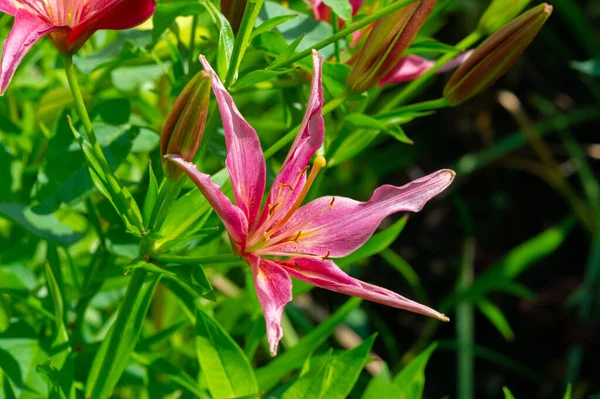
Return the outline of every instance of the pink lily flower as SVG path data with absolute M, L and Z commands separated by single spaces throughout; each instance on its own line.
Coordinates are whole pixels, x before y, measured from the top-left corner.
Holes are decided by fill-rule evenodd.
M 205 69 L 212 72 L 212 87 L 218 103 L 223 123 L 228 154 L 226 161 L 235 197 L 235 206 L 211 180 L 209 176 L 198 171 L 194 164 L 173 155 L 165 156 L 184 170 L 205 196 L 225 225 L 234 249 L 252 268 L 256 292 L 265 316 L 270 352 L 274 356 L 283 333 L 280 324 L 285 305 L 292 300 L 292 287 L 291 276 L 323 288 L 448 321 L 447 317 L 432 309 L 387 290 L 353 278 L 342 271 L 331 259 L 348 255 L 363 245 L 371 236 L 382 220 L 390 214 L 402 211 L 417 212 L 432 198 L 449 186 L 455 176 L 452 170 L 441 170 L 401 187 L 386 185 L 379 187 L 368 202 L 359 202 L 348 198 L 333 196 L 322 197 L 300 206 L 320 170 L 326 165 L 323 156 L 316 156 L 311 169 L 308 162 L 324 142 L 323 100 L 321 72 L 322 58 L 313 51 L 313 74 L 307 109 L 296 138 L 268 194 L 265 206 L 261 209 L 266 182 L 266 165 L 259 139 L 254 129 L 246 122 L 218 77 L 204 57 L 199 57 Z
M 19 64 L 29 49 L 42 37 L 48 35 L 62 54 L 74 54 L 88 40 L 95 31 L 103 29 L 117 30 L 128 29 L 139 25 L 151 16 L 155 9 L 155 0 L 0 0 L 0 11 L 14 16 L 14 25 L 5 43 L 0 68 L 0 96 L 4 93 L 10 82 Z
M 331 11 L 330 7 L 325 4 L 322 0 L 306 0 L 307 4 L 311 6 L 315 19 L 322 21 L 331 22 Z M 352 8 L 352 16 L 357 15 L 358 11 L 363 4 L 365 0 L 350 0 L 350 4 Z M 340 21 L 340 26 L 342 25 L 343 21 Z
M 401 83 L 415 79 L 422 75 L 434 66 L 435 62 L 415 55 L 409 55 L 402 58 L 393 70 L 384 77 L 379 83 L 380 87 L 388 84 Z M 463 53 L 445 64 L 434 73 L 439 74 L 456 68 L 462 64 L 471 54 L 472 50 Z

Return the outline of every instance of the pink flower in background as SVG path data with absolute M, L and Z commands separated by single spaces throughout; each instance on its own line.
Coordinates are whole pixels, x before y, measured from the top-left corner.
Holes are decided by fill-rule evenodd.
M 256 292 L 265 316 L 271 354 L 275 356 L 282 333 L 280 322 L 285 305 L 292 300 L 292 287 L 291 276 L 323 288 L 448 321 L 447 317 L 432 309 L 385 289 L 354 279 L 342 271 L 331 259 L 346 256 L 358 249 L 370 238 L 381 221 L 390 214 L 403 211 L 417 212 L 432 198 L 448 187 L 454 178 L 454 171 L 441 170 L 400 187 L 385 185 L 377 188 L 369 201 L 359 202 L 348 198 L 333 196 L 322 197 L 300 206 L 320 170 L 325 166 L 325 159 L 318 155 L 310 168 L 309 161 L 324 142 L 323 102 L 321 72 L 322 58 L 314 51 L 313 56 L 313 75 L 307 108 L 296 138 L 268 194 L 265 206 L 261 209 L 266 183 L 266 163 L 256 131 L 246 122 L 216 74 L 212 73 L 212 87 L 218 102 L 223 124 L 227 148 L 226 164 L 230 177 L 235 199 L 235 206 L 211 180 L 209 176 L 198 171 L 195 165 L 171 154 L 166 157 L 181 167 L 195 183 L 221 218 L 229 235 L 234 249 L 252 268 Z M 212 72 L 211 66 L 201 57 L 205 69 Z
M 307 2 L 311 7 L 314 13 L 315 19 L 328 22 L 331 22 L 331 9 L 321 0 L 307 0 Z M 352 16 L 356 15 L 358 11 L 363 4 L 365 0 L 350 0 L 350 4 L 352 8 Z M 340 26 L 342 25 L 343 21 L 340 21 Z
M 415 79 L 427 72 L 436 62 L 414 55 L 408 55 L 400 60 L 394 69 L 379 82 L 379 86 L 396 83 L 401 83 Z M 448 62 L 438 69 L 435 73 L 438 74 L 454 69 L 461 65 L 470 55 L 473 51 L 468 51 Z
M 66 54 L 75 53 L 95 31 L 102 29 L 110 29 L 115 30 L 128 29 L 139 25 L 151 16 L 155 9 L 155 0 L 0 0 L 0 11 L 14 16 L 14 25 L 5 43 L 0 68 L 0 95 L 4 93 L 19 64 L 29 49 L 43 36 L 49 35 L 60 52 Z

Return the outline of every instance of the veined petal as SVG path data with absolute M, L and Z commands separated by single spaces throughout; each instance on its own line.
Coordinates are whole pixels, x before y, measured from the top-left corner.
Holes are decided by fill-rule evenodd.
M 443 321 L 449 321 L 448 317 L 426 306 L 402 296 L 384 288 L 369 284 L 351 277 L 345 273 L 333 262 L 328 260 L 324 261 L 317 259 L 300 257 L 276 262 L 284 267 L 287 272 L 294 277 L 319 287 L 348 295 L 362 298 L 370 301 L 436 318 Z
M 232 98 L 204 56 L 200 56 L 200 60 L 206 70 L 212 72 L 212 85 L 219 107 L 223 124 L 227 148 L 226 164 L 229 172 L 236 200 L 236 204 L 245 214 L 251 226 L 257 216 L 261 205 L 266 183 L 266 165 L 260 142 L 255 130 L 246 121 L 237 108 Z
M 401 187 L 386 185 L 379 187 L 368 202 L 361 202 L 342 197 L 322 197 L 311 202 L 297 210 L 293 217 L 272 237 L 273 243 L 258 251 L 261 254 L 282 255 L 286 253 L 296 253 L 335 258 L 348 255 L 364 244 L 369 238 L 383 219 L 391 214 L 402 211 L 418 212 L 431 199 L 446 189 L 453 180 L 455 173 L 450 170 L 442 170 L 413 181 Z M 292 237 L 278 242 L 274 237 L 284 238 L 288 234 Z
M 271 221 L 272 225 L 277 223 L 287 212 L 292 206 L 302 190 L 306 181 L 306 174 L 299 173 L 308 165 L 311 158 L 324 142 L 324 122 L 322 114 L 323 99 L 322 76 L 322 57 L 313 49 L 313 74 L 307 107 L 305 114 L 297 135 L 286 158 L 274 182 L 269 194 L 268 203 L 270 205 L 280 202 L 278 209 L 279 216 Z M 269 207 L 265 207 L 263 217 L 265 217 Z M 282 186 L 289 186 L 281 192 Z
M 235 242 L 237 250 L 241 252 L 246 241 L 247 237 L 248 226 L 245 214 L 228 199 L 222 192 L 219 186 L 212 182 L 209 175 L 199 172 L 194 164 L 186 161 L 175 155 L 166 155 L 165 157 L 179 166 L 190 178 L 195 183 L 222 221 L 230 236 Z
M 272 356 L 276 356 L 278 344 L 283 335 L 283 331 L 281 327 L 281 317 L 286 304 L 292 300 L 292 285 L 291 280 L 286 270 L 273 261 L 266 260 L 250 254 L 247 259 L 251 266 L 254 279 L 255 289 L 265 317 L 267 336 L 270 348 L 270 352 Z
M 115 30 L 129 29 L 137 26 L 141 24 L 151 17 L 156 8 L 155 1 L 153 0 L 127 0 L 116 3 L 117 5 L 107 10 L 105 10 L 97 17 L 98 23 L 96 30 L 104 29 Z
M 2 12 L 10 15 L 14 15 L 18 12 L 18 8 L 15 4 L 15 0 L 0 0 L 0 12 Z
M 40 38 L 52 31 L 60 29 L 59 27 L 55 27 L 48 23 L 24 10 L 18 10 L 15 15 L 14 23 L 6 42 L 5 40 L 0 69 L 0 95 L 4 94 L 18 66 L 25 55 Z

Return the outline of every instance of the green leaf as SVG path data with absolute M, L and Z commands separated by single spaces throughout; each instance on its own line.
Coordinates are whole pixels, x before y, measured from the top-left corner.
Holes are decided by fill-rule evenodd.
M 416 357 L 394 378 L 393 383 L 400 391 L 401 395 L 396 398 L 401 399 L 418 399 L 422 398 L 425 381 L 425 376 L 424 372 L 428 361 L 433 352 L 436 348 L 437 344 L 433 343 Z
M 159 3 L 153 15 L 153 23 L 152 38 L 154 42 L 157 42 L 160 37 L 175 20 L 178 16 L 189 16 L 199 14 L 205 11 L 205 8 L 196 1 L 190 0 L 182 1 L 164 3 Z
M 196 349 L 202 373 L 206 380 L 212 397 L 216 399 L 254 395 L 258 393 L 258 387 L 255 376 L 249 361 L 242 350 L 220 325 L 198 308 L 196 314 Z
M 288 374 L 292 371 L 302 366 L 304 360 L 330 336 L 338 325 L 343 322 L 350 312 L 358 307 L 361 302 L 361 298 L 350 298 L 347 302 L 327 319 L 300 340 L 296 346 L 273 359 L 269 364 L 261 368 L 256 371 L 256 377 L 261 391 L 266 391 L 271 389 L 275 386 Z
M 291 69 L 273 70 L 260 70 L 252 71 L 246 74 L 240 79 L 232 86 L 232 90 L 239 90 L 266 81 L 270 80 L 276 77 L 284 74 L 291 73 L 297 70 L 292 68 Z
M 344 399 L 348 397 L 366 363 L 368 362 L 368 357 L 377 334 L 374 334 L 359 345 L 354 348 L 336 356 L 331 363 L 331 370 L 328 380 L 328 384 L 321 397 L 328 399 Z
M 332 10 L 337 16 L 346 21 L 350 21 L 352 18 L 352 7 L 349 0 L 323 0 L 323 3 L 331 8 Z
M 113 390 L 126 367 L 131 353 L 134 349 L 141 331 L 142 325 L 151 302 L 155 290 L 161 275 L 153 275 L 149 281 L 145 282 L 148 273 L 141 269 L 136 269 L 131 278 L 124 301 L 121 305 L 116 319 L 107 336 L 103 341 L 95 357 L 87 380 L 85 392 L 90 399 L 102 399 L 108 397 Z
M 297 17 L 297 14 L 289 14 L 287 15 L 282 15 L 271 18 L 267 20 L 262 23 L 258 27 L 254 29 L 251 35 L 250 40 L 251 41 L 257 36 L 274 28 L 284 23 Z
M 228 20 L 216 7 L 210 0 L 201 0 L 201 4 L 205 7 L 214 23 L 217 25 L 219 31 L 217 53 L 217 65 L 216 69 L 219 76 L 220 76 L 223 81 L 225 78 L 230 64 L 235 41 L 233 32 Z
M 361 399 L 372 399 L 395 398 L 400 398 L 402 394 L 397 386 L 392 383 L 392 379 L 387 365 L 384 365 L 381 371 L 374 377 L 370 381 Z
M 413 43 L 409 49 L 405 53 L 405 55 L 413 54 L 421 56 L 437 56 L 441 54 L 452 53 L 457 53 L 458 55 L 459 51 L 456 47 L 442 43 L 432 38 L 417 38 Z
M 148 166 L 149 182 L 148 189 L 143 205 L 143 219 L 146 227 L 148 229 L 154 207 L 155 207 L 158 195 L 158 183 L 153 170 L 151 162 Z
M 486 317 L 491 322 L 507 341 L 512 341 L 514 338 L 514 333 L 511 328 L 506 318 L 501 309 L 492 303 L 487 300 L 483 299 L 479 299 L 476 304 L 478 308 Z
M 515 398 L 507 387 L 503 387 L 504 398 L 507 399 L 515 399 Z
M 20 204 L 14 203 L 0 203 L 0 216 L 4 216 L 28 230 L 34 234 L 42 238 L 50 241 L 59 245 L 68 246 L 80 240 L 83 236 L 57 219 L 54 215 L 39 215 L 34 213 L 30 208 Z
M 593 77 L 600 77 L 600 59 L 589 59 L 591 60 L 584 61 L 578 62 L 580 61 L 573 61 L 569 64 L 572 68 L 584 73 Z
M 563 399 L 571 399 L 572 385 L 569 383 L 567 386 L 566 392 L 565 393 L 563 397 Z
M 332 349 L 330 349 L 317 366 L 313 366 L 307 371 L 302 374 L 300 378 L 295 381 L 282 395 L 282 399 L 319 399 L 323 397 L 324 387 L 332 369 L 331 365 Z M 310 359 L 307 359 L 307 364 L 310 364 Z

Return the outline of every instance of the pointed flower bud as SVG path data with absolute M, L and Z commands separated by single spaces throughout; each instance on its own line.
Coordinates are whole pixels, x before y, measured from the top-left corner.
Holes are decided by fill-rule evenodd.
M 528 4 L 531 0 L 492 0 L 492 1 L 483 14 L 479 21 L 478 28 L 481 31 L 486 34 L 492 34 L 518 15 Z
M 507 72 L 530 44 L 552 12 L 552 6 L 544 3 L 522 14 L 484 41 L 454 73 L 444 88 L 444 96 L 449 106 L 456 106 L 475 96 L 492 85 Z
M 410 4 L 378 20 L 372 29 L 363 47 L 350 62 L 354 64 L 347 80 L 347 87 L 354 92 L 362 92 L 375 85 L 393 69 L 403 57 L 405 51 L 411 44 L 431 12 L 437 0 L 422 0 Z
M 221 0 L 221 11 L 223 15 L 227 18 L 234 33 L 237 34 L 241 23 L 246 6 L 248 0 Z
M 177 181 L 184 173 L 171 162 L 164 161 L 164 155 L 172 154 L 190 162 L 194 157 L 202 138 L 207 117 L 212 77 L 210 72 L 202 71 L 195 76 L 185 87 L 177 99 L 165 123 L 160 142 L 160 147 L 166 178 Z

